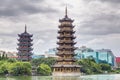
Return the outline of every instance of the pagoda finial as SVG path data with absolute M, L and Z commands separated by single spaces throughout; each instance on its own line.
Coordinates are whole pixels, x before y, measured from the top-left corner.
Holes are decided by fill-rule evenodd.
M 25 34 L 27 31 L 27 27 L 25 23 Z
M 67 6 L 66 4 L 65 13 L 65 17 L 67 18 L 68 17 L 67 14 Z

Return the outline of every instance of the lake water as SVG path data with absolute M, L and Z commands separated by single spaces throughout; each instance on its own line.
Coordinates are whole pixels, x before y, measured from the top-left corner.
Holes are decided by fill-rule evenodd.
M 91 75 L 76 77 L 59 77 L 45 76 L 25 76 L 11 77 L 0 77 L 0 80 L 120 80 L 120 74 L 113 74 L 109 75 L 105 74 L 106 75 Z

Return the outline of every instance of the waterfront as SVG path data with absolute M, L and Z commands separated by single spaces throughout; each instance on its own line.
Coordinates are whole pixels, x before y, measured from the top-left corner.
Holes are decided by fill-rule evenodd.
M 102 75 L 91 75 L 76 77 L 59 77 L 45 76 L 25 76 L 11 77 L 0 77 L 0 80 L 119 80 L 120 78 L 120 74 L 106 74 Z

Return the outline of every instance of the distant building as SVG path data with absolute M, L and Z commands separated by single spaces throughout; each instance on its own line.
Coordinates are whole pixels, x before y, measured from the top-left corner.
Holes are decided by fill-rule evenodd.
M 45 58 L 51 57 L 55 58 L 59 57 L 55 54 L 50 54 L 46 53 L 44 54 Z
M 30 38 L 34 35 L 28 33 L 25 25 L 25 32 L 21 34 L 18 34 L 19 37 L 18 42 L 19 40 L 18 46 L 17 50 L 18 48 L 18 60 L 25 61 L 30 61 L 32 59 L 32 55 L 33 53 L 32 52 L 33 48 L 31 46 L 34 44 L 30 43 L 34 40 Z
M 55 48 L 51 48 L 53 49 L 50 49 L 44 53 L 48 54 L 56 54 L 57 53 L 57 49 Z
M 41 58 L 45 58 L 45 55 L 44 54 L 38 55 L 34 55 L 36 54 L 32 55 L 32 58 L 35 59 Z
M 9 58 L 16 58 L 14 59 L 18 58 L 17 53 L 18 52 L 8 52 L 1 50 L 0 51 L 0 56 L 4 55 L 3 54 Z
M 8 52 L 6 53 L 8 58 L 13 58 L 17 59 L 18 58 L 17 53 L 18 52 Z
M 57 51 L 57 49 L 55 48 L 51 48 L 53 49 L 49 49 L 49 50 L 45 52 L 44 56 L 46 57 L 44 58 L 51 57 L 57 58 L 59 56 L 56 55 Z
M 115 57 L 111 50 L 110 49 L 106 49 L 94 50 L 86 47 L 82 47 L 80 48 L 79 48 L 75 51 L 76 55 L 75 57 L 78 59 L 91 58 L 93 58 L 96 62 L 97 63 L 106 63 L 111 65 L 112 66 L 116 65 L 115 64 Z
M 120 68 L 120 57 L 116 57 L 116 68 Z
M 87 46 L 83 46 L 81 47 L 76 49 L 75 52 L 76 56 L 74 57 L 77 59 L 81 59 L 85 58 L 85 55 L 82 53 L 85 53 L 90 52 L 88 53 L 94 52 L 94 50 L 90 48 L 85 47 Z

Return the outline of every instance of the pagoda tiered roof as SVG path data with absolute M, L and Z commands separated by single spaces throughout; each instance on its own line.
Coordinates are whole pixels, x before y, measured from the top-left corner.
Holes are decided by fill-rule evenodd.
M 31 52 L 27 53 L 29 52 L 24 53 L 18 52 L 18 55 L 21 56 L 27 56 L 25 55 L 30 56 L 34 53 Z
M 75 31 L 71 30 L 59 30 L 58 33 L 62 33 L 66 32 L 75 33 Z
M 21 46 L 32 46 L 34 44 L 30 43 L 26 42 L 26 44 L 24 41 L 23 43 L 19 43 L 16 45 Z
M 72 44 L 73 45 L 77 43 L 73 41 L 64 40 L 60 40 L 62 41 L 57 42 L 57 44 Z
M 29 38 L 23 38 L 21 39 L 21 38 L 17 40 L 19 41 L 33 41 L 33 39 Z
M 57 63 L 59 60 L 59 62 L 63 61 L 70 62 L 70 61 L 75 62 L 77 60 L 75 59 L 66 59 L 60 58 L 62 59 L 57 59 Z
M 73 55 L 73 56 L 77 54 L 73 53 L 64 53 L 60 52 L 59 54 L 59 52 L 55 54 L 59 56 L 66 55 Z
M 23 47 L 25 48 L 19 48 L 21 47 L 17 48 L 17 50 L 24 51 L 24 50 L 31 51 L 34 49 L 29 47 L 30 48 L 25 47 L 27 48 Z
M 63 25 L 59 25 L 59 28 L 69 27 L 74 28 L 75 26 L 69 24 L 65 24 Z
M 33 35 L 26 32 L 25 32 L 21 34 L 18 34 L 19 37 L 28 36 L 28 37 L 32 37 Z
M 27 30 L 26 24 L 25 27 L 25 31 L 22 33 L 17 35 L 20 37 L 25 37 L 23 36 L 28 37 L 32 37 L 33 35 L 28 33 Z
M 63 17 L 65 18 L 59 19 L 59 22 L 64 22 L 68 21 L 69 22 L 73 22 L 75 20 L 73 20 L 67 16 Z
M 31 52 L 33 49 L 31 46 L 34 44 L 30 43 L 34 40 L 30 38 L 34 35 L 28 33 L 26 29 L 26 25 L 25 27 L 25 31 L 22 33 L 17 35 L 19 36 L 18 42 L 19 40 L 17 51 L 18 49 L 18 59 L 22 61 L 30 61 L 31 59 L 31 55 L 33 55 L 33 53 Z
M 77 38 L 73 35 L 61 35 L 57 37 L 58 39 L 65 38 L 70 38 L 74 39 Z

